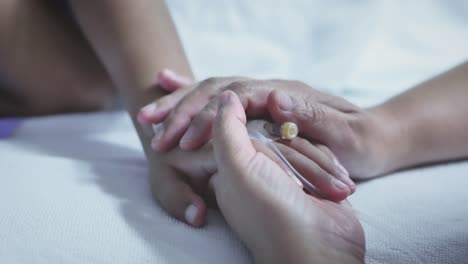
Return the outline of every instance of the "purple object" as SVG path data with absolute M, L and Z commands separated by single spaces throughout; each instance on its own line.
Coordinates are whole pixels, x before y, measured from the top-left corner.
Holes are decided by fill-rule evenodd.
M 21 121 L 21 119 L 13 118 L 9 118 L 5 119 L 0 119 L 0 139 L 4 139 L 12 136 L 16 130 L 19 125 Z

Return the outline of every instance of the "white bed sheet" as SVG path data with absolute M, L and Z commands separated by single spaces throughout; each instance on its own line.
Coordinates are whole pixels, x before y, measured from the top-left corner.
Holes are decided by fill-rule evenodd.
M 147 172 L 142 152 L 127 117 L 122 112 L 85 115 L 72 115 L 26 120 L 14 138 L 0 141 L 0 173 L 2 181 L 0 193 L 0 263 L 250 263 L 247 251 L 229 230 L 218 213 L 210 212 L 208 224 L 204 229 L 193 229 L 170 218 L 153 203 L 148 187 Z M 199 78 L 215 75 L 248 75 L 262 78 L 277 77 L 300 79 L 365 106 L 383 100 L 407 87 L 468 58 L 468 6 L 466 1 L 321 1 L 313 0 L 277 1 L 259 0 L 255 1 L 171 0 L 169 4 L 195 72 Z M 390 233 L 421 251 L 429 263 L 468 263 L 468 161 L 407 171 L 359 184 L 357 193 L 350 198 L 354 206 L 372 217 L 371 224 L 389 229 Z M 367 263 L 416 263 L 398 243 L 364 222 L 368 244 Z
M 28 120 L 19 129 L 13 139 L 0 141 L 0 163 L 2 183 L 0 193 L 0 263 L 7 263 L 175 263 L 250 263 L 248 253 L 216 212 L 210 212 L 207 226 L 202 229 L 194 229 L 167 216 L 152 200 L 149 188 L 145 160 L 128 118 L 123 112 L 83 115 L 69 115 Z M 400 243 L 410 244 L 424 255 L 428 263 L 468 263 L 468 224 L 468 194 L 465 189 L 468 184 L 468 161 L 413 170 L 359 184 L 357 192 L 350 199 L 354 207 L 372 218 L 364 220 L 368 250 L 367 263 L 418 263 Z

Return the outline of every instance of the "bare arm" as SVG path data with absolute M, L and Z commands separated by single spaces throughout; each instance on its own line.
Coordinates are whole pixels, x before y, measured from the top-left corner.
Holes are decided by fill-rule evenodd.
M 384 125 L 388 140 L 387 150 L 390 154 L 389 161 L 390 170 L 426 163 L 464 158 L 468 157 L 468 62 L 453 69 L 422 83 L 379 106 L 370 110 L 385 121 Z
M 89 2 L 76 0 L 71 2 L 74 11 L 84 32 L 122 94 L 125 98 L 130 113 L 133 118 L 141 106 L 162 94 L 158 89 L 153 89 L 156 82 L 156 73 L 165 68 L 174 68 L 188 76 L 192 76 L 191 70 L 164 1 L 160 0 L 147 0 L 125 1 L 105 0 Z
M 151 150 L 150 143 L 151 138 L 146 135 L 135 119 L 138 110 L 147 103 L 162 95 L 159 89 L 155 89 L 157 72 L 165 68 L 174 68 L 188 76 L 192 76 L 190 68 L 164 0 L 110 0 L 90 1 L 72 0 L 71 5 L 81 27 L 98 56 L 126 101 L 127 108 L 131 116 L 143 146 L 151 168 L 152 186 L 156 197 L 163 207 L 176 217 L 196 225 L 200 225 L 200 211 L 206 211 L 206 207 L 200 197 L 196 195 L 186 183 Z M 186 211 L 189 205 L 193 205 L 198 209 L 197 218 L 193 216 L 193 206 L 190 215 L 191 219 L 187 220 Z
M 0 116 L 21 116 L 42 115 L 67 112 L 95 111 L 108 106 L 115 92 L 112 84 L 105 71 L 86 41 L 72 23 L 68 21 L 56 2 L 61 1 L 9 0 L 0 1 Z
M 259 113 L 268 112 L 275 122 L 293 121 L 297 123 L 304 138 L 327 145 L 354 179 L 365 179 L 388 173 L 395 170 L 435 162 L 468 158 L 468 62 L 449 71 L 424 82 L 381 105 L 368 109 L 361 109 L 340 98 L 324 94 L 300 82 L 279 80 L 267 81 L 232 79 L 232 83 L 226 83 L 226 78 L 211 79 L 210 82 L 202 82 L 197 86 L 186 87 L 194 90 L 181 100 L 175 95 L 169 95 L 156 102 L 160 107 L 145 118 L 153 122 L 164 122 L 166 131 L 172 131 L 183 128 L 181 133 L 175 133 L 165 138 L 166 142 L 160 142 L 167 150 L 173 142 L 197 147 L 204 144 L 206 127 L 211 127 L 212 118 L 210 105 L 207 101 L 221 91 L 228 89 L 236 92 L 243 102 L 247 102 L 246 115 L 258 117 Z M 160 118 L 167 107 L 160 106 L 169 101 L 174 108 L 173 112 L 192 116 L 193 123 L 187 126 L 178 122 L 173 125 L 169 122 Z M 206 106 L 202 111 L 197 110 L 199 105 Z M 185 139 L 189 144 L 181 142 Z

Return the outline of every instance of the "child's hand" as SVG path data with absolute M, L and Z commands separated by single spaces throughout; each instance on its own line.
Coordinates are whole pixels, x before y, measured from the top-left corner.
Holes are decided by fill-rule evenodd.
M 318 142 L 326 146 L 335 154 L 339 161 L 335 167 L 341 169 L 340 162 L 354 178 L 367 178 L 387 172 L 388 152 L 388 143 L 392 136 L 386 129 L 390 121 L 379 116 L 377 112 L 362 109 L 339 97 L 324 94 L 299 81 L 275 80 L 262 81 L 235 77 L 227 78 L 210 78 L 195 85 L 183 86 L 171 94 L 166 95 L 143 109 L 140 113 L 140 120 L 147 122 L 162 123 L 161 128 L 153 139 L 153 148 L 159 151 L 164 151 L 178 144 L 185 150 L 194 149 L 202 145 L 211 138 L 211 127 L 217 107 L 211 99 L 223 91 L 230 90 L 237 94 L 246 112 L 248 118 L 270 118 L 279 123 L 287 121 L 295 122 L 299 128 L 300 135 L 311 142 Z
M 319 189 L 322 195 L 328 199 L 335 201 L 340 201 L 344 199 L 355 191 L 355 184 L 351 181 L 347 172 L 339 163 L 334 154 L 325 145 L 310 142 L 299 137 L 291 141 L 285 141 L 281 144 L 275 143 L 277 147 L 296 169 L 310 181 L 315 186 Z M 156 102 L 158 106 L 156 110 L 153 104 L 140 111 L 139 118 L 140 122 L 147 124 L 153 122 L 159 122 L 174 115 L 171 111 L 184 96 L 195 89 L 196 85 L 190 85 L 188 79 L 182 79 L 170 71 L 164 71 L 159 74 L 160 83 L 166 90 L 174 92 L 164 97 Z M 218 102 L 212 97 L 208 105 L 213 105 Z M 209 136 L 204 140 L 209 140 L 211 133 L 210 128 L 205 133 Z M 177 148 L 171 151 L 171 156 L 175 152 L 182 152 Z M 187 161 L 191 158 L 187 158 L 179 160 Z M 198 106 L 203 109 L 203 102 Z M 177 166 L 177 163 L 173 163 L 172 166 Z M 186 164 L 193 164 L 191 161 Z M 159 124 L 160 127 L 165 125 Z

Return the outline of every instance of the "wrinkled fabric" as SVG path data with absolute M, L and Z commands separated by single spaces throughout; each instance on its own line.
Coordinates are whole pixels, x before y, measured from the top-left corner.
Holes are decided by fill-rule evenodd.
M 124 112 L 69 115 L 27 119 L 8 140 L 0 140 L 0 163 L 2 183 L 0 187 L 0 262 L 25 264 L 92 263 L 251 263 L 249 254 L 218 213 L 209 212 L 207 227 L 194 229 L 171 218 L 156 205 L 151 196 L 146 161 L 131 123 Z M 347 98 L 363 106 L 376 103 L 466 59 L 468 51 L 467 1 L 322 1 L 312 0 L 278 1 L 260 0 L 252 1 L 170 0 L 169 4 L 196 75 L 199 79 L 214 75 L 246 75 L 261 78 L 283 78 L 303 80 L 321 89 Z M 406 171 L 358 184 L 357 191 L 350 199 L 365 229 L 367 244 L 367 263 L 419 263 L 410 251 L 413 247 L 423 256 L 425 263 L 468 263 L 468 191 L 468 162 L 459 162 Z

